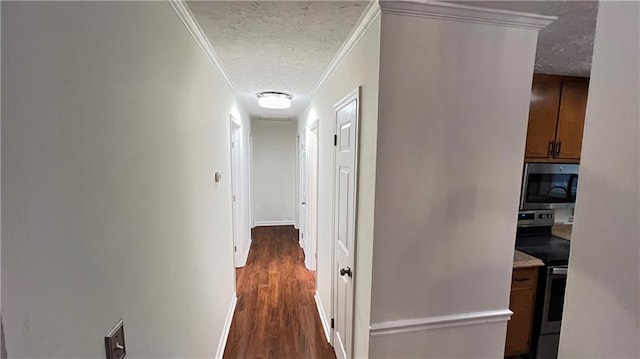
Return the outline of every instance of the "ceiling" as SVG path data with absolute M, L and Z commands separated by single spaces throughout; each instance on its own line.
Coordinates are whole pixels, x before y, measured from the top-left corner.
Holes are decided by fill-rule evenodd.
M 293 119 L 303 111 L 309 102 L 311 93 L 324 71 L 356 25 L 369 2 L 359 1 L 188 1 L 189 6 L 222 62 L 236 88 L 243 103 L 254 118 L 262 117 L 284 119 Z M 590 72 L 597 11 L 597 1 L 522 1 L 452 1 L 458 3 L 500 9 L 557 16 L 558 20 L 539 32 L 535 72 L 589 77 Z M 292 107 L 287 110 L 268 110 L 260 108 L 257 104 L 256 94 L 263 91 L 282 91 L 293 95 Z
M 273 1 L 259 2 L 237 1 L 189 1 L 188 4 L 222 62 L 248 111 L 253 117 L 264 116 L 282 118 L 294 117 L 303 112 L 309 102 L 312 91 L 329 64 L 358 22 L 367 5 L 368 1 Z M 265 110 L 257 105 L 256 93 L 270 90 L 284 92 L 293 95 L 292 107 L 287 110 Z
M 535 72 L 551 74 L 589 77 L 590 73 L 598 5 L 598 1 L 522 1 L 453 1 L 457 3 L 499 9 L 557 16 L 557 20 L 539 32 L 535 66 Z

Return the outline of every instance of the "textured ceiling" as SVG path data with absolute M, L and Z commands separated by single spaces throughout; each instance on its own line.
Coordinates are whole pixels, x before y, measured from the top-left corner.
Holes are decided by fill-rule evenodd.
M 234 83 L 245 106 L 254 117 L 260 116 L 285 118 L 298 116 L 308 104 L 311 92 L 330 62 L 356 25 L 369 1 L 189 1 L 188 4 L 213 46 Z M 452 2 L 484 7 L 557 16 L 558 20 L 539 32 L 535 72 L 564 75 L 589 76 L 590 72 L 597 11 L 597 1 L 522 1 L 456 1 Z M 256 93 L 269 90 L 286 92 L 295 96 L 290 110 L 268 110 L 257 107 Z
M 558 16 L 558 20 L 539 32 L 535 66 L 535 72 L 551 74 L 580 76 L 588 78 L 590 74 L 598 1 L 522 1 L 453 1 L 458 3 L 491 8 Z
M 246 107 L 253 116 L 274 116 L 287 117 L 299 115 L 307 105 L 312 90 L 331 61 L 354 28 L 367 5 L 368 1 L 274 1 L 258 2 L 236 1 L 189 1 L 188 4 L 235 85 Z M 291 110 L 265 110 L 257 106 L 256 93 L 270 90 L 285 92 L 294 95 Z

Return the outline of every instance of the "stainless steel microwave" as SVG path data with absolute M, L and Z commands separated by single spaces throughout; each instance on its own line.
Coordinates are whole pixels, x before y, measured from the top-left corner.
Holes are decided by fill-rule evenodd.
M 557 164 L 535 163 L 526 163 L 524 169 L 520 206 L 520 210 L 545 209 L 574 208 L 577 192 L 579 164 Z

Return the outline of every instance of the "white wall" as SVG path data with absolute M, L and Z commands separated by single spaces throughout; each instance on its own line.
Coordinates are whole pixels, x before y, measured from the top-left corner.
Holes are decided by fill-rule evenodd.
M 640 110 L 638 100 L 640 96 L 640 4 L 636 2 L 615 2 L 601 1 L 599 7 L 580 172 L 579 196 L 577 200 L 564 313 L 561 335 L 559 357 L 566 358 L 606 357 L 611 358 L 640 358 L 640 175 Z
M 295 221 L 296 181 L 296 122 L 254 120 L 252 124 L 253 146 L 253 200 L 254 222 L 255 226 L 268 225 L 293 225 Z
M 505 312 L 508 307 L 520 183 L 537 34 L 535 30 L 390 14 L 383 11 L 381 36 L 380 91 L 375 196 L 375 216 L 371 316 L 372 327 L 391 325 L 400 320 L 414 320 L 432 324 L 416 331 L 372 336 L 370 340 L 370 358 L 415 358 L 470 357 L 495 358 L 503 356 L 507 315 L 502 315 L 502 322 L 447 328 L 438 327 L 441 316 L 468 315 L 485 318 L 495 311 Z
M 209 62 L 168 2 L 142 2 L 2 3 L 2 273 L 4 326 L 9 357 L 50 358 L 105 358 L 103 336 L 120 318 L 124 318 L 129 358 L 198 358 L 214 356 L 234 291 L 231 232 L 231 195 L 229 177 L 229 113 L 246 122 L 246 115 L 236 107 L 236 99 Z M 212 181 L 215 170 L 223 172 L 223 181 L 217 184 Z
M 332 260 L 331 253 L 333 234 L 333 206 L 334 156 L 333 137 L 335 133 L 335 122 L 333 106 L 356 87 L 361 86 L 360 111 L 359 173 L 358 184 L 356 249 L 356 267 L 354 271 L 355 290 L 354 357 L 365 358 L 368 354 L 370 307 L 371 263 L 373 243 L 373 225 L 376 145 L 378 112 L 378 88 L 380 21 L 378 16 L 373 22 L 354 48 L 334 72 L 319 89 L 309 106 L 299 120 L 299 133 L 316 120 L 319 120 L 318 213 L 317 293 L 326 315 L 330 317 L 332 308 L 331 287 Z

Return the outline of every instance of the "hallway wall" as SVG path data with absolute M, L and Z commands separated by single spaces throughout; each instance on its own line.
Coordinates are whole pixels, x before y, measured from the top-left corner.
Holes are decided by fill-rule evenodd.
M 229 113 L 249 125 L 230 88 L 216 72 L 168 2 L 2 2 L 2 306 L 8 356 L 36 358 L 105 358 L 103 337 L 118 320 L 124 318 L 128 358 L 197 358 L 214 357 L 234 292 L 229 145 Z M 222 182 L 214 183 L 212 174 L 218 170 L 223 173 Z
M 576 205 L 576 215 L 572 238 L 559 354 L 559 358 L 640 358 L 640 129 L 640 68 L 640 3 L 634 1 L 624 2 L 600 1 L 598 11 L 593 62 L 586 116 L 580 173 L 579 193 Z
M 254 222 L 255 226 L 274 225 L 293 225 L 295 221 L 296 161 L 296 123 L 288 121 L 278 121 L 252 120 L 253 148 L 253 196 Z
M 373 235 L 375 169 L 378 111 L 378 90 L 380 43 L 380 20 L 377 16 L 345 59 L 319 89 L 299 121 L 298 134 L 315 121 L 319 119 L 319 147 L 318 218 L 317 286 L 318 298 L 327 315 L 322 319 L 328 323 L 332 308 L 331 292 L 333 224 L 333 206 L 334 156 L 333 137 L 335 133 L 335 122 L 333 106 L 345 96 L 361 85 L 360 106 L 360 129 L 356 232 L 356 267 L 354 271 L 355 296 L 354 315 L 354 358 L 368 358 L 370 311 L 370 305 Z

